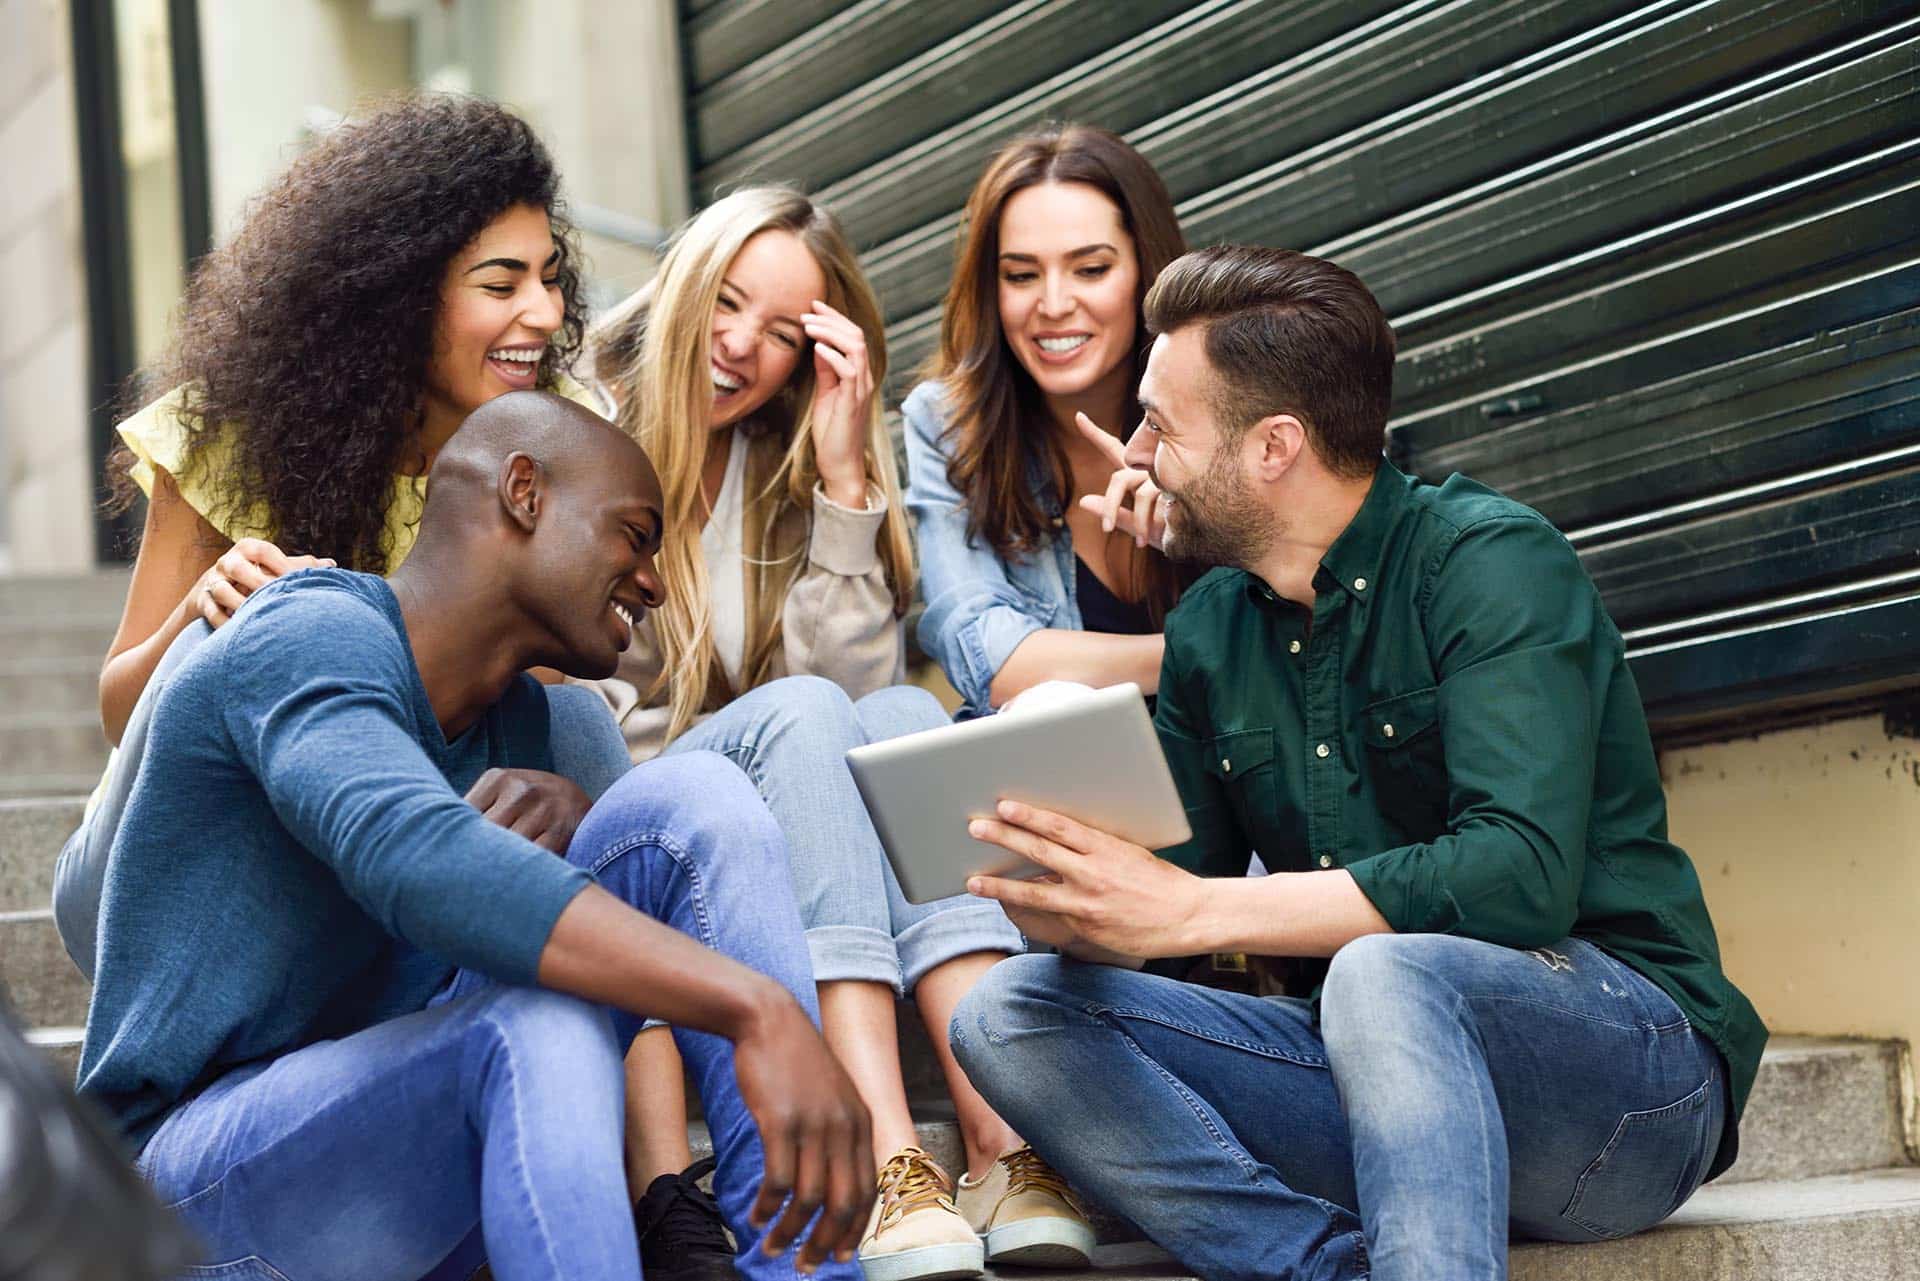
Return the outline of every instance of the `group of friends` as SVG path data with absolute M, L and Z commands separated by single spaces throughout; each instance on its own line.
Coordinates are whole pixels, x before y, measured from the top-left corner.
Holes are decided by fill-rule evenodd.
M 208 1277 L 569 1277 L 970 1277 L 989 1265 L 1084 1266 L 1101 1205 L 1207 1278 L 1502 1278 L 1510 1237 L 1599 1240 L 1654 1225 L 1729 1164 L 1766 1031 L 1723 971 L 1695 872 L 1667 835 L 1657 764 L 1619 636 L 1570 546 L 1540 515 L 1465 478 L 1423 484 L 1384 461 L 1395 337 L 1365 284 L 1326 260 L 1238 245 L 1187 252 L 1168 191 L 1145 159 L 1112 133 L 1071 125 L 1020 136 L 994 155 L 969 197 L 934 358 L 903 406 L 906 488 L 883 419 L 883 312 L 832 212 L 796 189 L 752 185 L 718 199 L 676 233 L 649 284 L 590 323 L 554 163 L 526 123 L 484 99 L 416 94 L 353 118 L 300 157 L 195 272 L 149 402 L 120 424 L 120 501 L 147 497 L 139 559 L 99 689 L 114 760 L 58 865 L 56 921 L 94 987 L 78 1084 L 124 1131 L 142 1174 L 203 1243 Z M 976 717 L 1049 680 L 1143 689 L 1194 835 L 1160 852 L 1011 801 L 969 830 L 1050 870 L 922 905 L 903 898 L 843 759 L 850 748 L 950 722 L 936 696 L 906 682 L 905 621 L 919 596 L 918 639 Z M 905 995 L 930 1036 L 962 1144 L 948 1169 L 915 1138 L 895 1021 Z M 687 1082 L 713 1145 L 696 1163 Z

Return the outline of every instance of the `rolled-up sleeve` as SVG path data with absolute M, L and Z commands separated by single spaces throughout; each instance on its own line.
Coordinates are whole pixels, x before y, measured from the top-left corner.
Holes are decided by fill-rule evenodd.
M 947 475 L 946 413 L 939 384 L 923 383 L 909 396 L 902 409 L 909 470 L 908 507 L 916 523 L 925 608 L 917 633 L 922 648 L 937 661 L 972 713 L 990 712 L 990 687 L 995 676 L 1014 651 L 1030 634 L 1049 626 L 1041 605 L 1028 599 L 1010 580 L 1003 562 L 991 548 L 969 539 L 967 505 Z
M 1388 923 L 1402 932 L 1449 932 L 1508 946 L 1540 946 L 1565 936 L 1576 920 L 1595 770 L 1599 719 L 1594 700 L 1596 647 L 1618 642 L 1569 544 L 1538 518 L 1505 518 L 1470 527 L 1450 547 L 1435 577 L 1425 625 L 1438 676 L 1436 701 L 1446 769 L 1448 829 L 1435 840 L 1390 849 L 1349 864 L 1347 869 Z

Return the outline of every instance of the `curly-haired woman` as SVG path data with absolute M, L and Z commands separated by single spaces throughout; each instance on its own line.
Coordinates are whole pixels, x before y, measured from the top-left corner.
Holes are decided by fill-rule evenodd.
M 1088 126 L 1065 126 L 1017 137 L 992 158 L 970 195 L 932 371 L 903 404 L 909 472 L 908 504 L 917 519 L 927 605 L 918 634 L 975 715 L 989 713 L 1040 681 L 1063 679 L 1099 686 L 1132 680 L 1151 695 L 1157 688 L 1162 651 L 1161 621 L 1179 593 L 1176 571 L 1150 542 L 1156 529 L 1151 483 L 1137 489 L 1143 505 L 1114 529 L 1075 498 L 1105 495 L 1117 468 L 1118 439 L 1140 417 L 1135 393 L 1147 349 L 1141 302 L 1159 270 L 1185 250 L 1169 192 L 1147 160 L 1118 136 Z
M 785 835 L 819 991 L 823 1032 L 872 1113 L 881 1192 L 858 1256 L 869 1281 L 977 1274 L 986 1255 L 1010 1262 L 1084 1264 L 1093 1234 L 1061 1185 L 973 1089 L 947 1049 L 946 1025 L 958 1001 L 988 967 L 1025 944 L 997 905 L 965 896 L 919 905 L 905 901 L 843 760 L 848 748 L 948 723 L 932 694 L 904 684 L 903 614 L 913 592 L 913 560 L 892 451 L 875 392 L 886 371 L 882 313 L 843 233 L 827 210 L 790 188 L 751 187 L 716 202 L 681 230 L 653 282 L 596 328 L 588 343 L 591 371 L 620 405 L 619 421 L 645 444 L 662 480 L 668 534 L 658 559 L 671 599 L 642 623 L 615 679 L 604 683 L 636 759 L 698 747 L 726 753 L 754 779 Z M 629 1061 L 632 1185 L 667 1187 L 689 1158 L 671 1043 L 655 1031 L 640 1036 Z M 917 1143 L 904 1087 L 895 1014 L 896 995 L 912 992 L 931 1035 L 957 1114 L 969 1171 L 966 1194 Z
M 91 974 L 101 870 L 142 752 L 146 714 L 172 666 L 265 582 L 298 568 L 331 562 L 378 573 L 397 567 L 413 544 L 431 461 L 472 408 L 511 389 L 544 387 L 586 395 L 558 372 L 579 345 L 584 317 L 576 250 L 558 205 L 558 171 L 531 128 L 499 105 L 468 97 L 423 95 L 398 98 L 331 132 L 253 203 L 235 237 L 203 260 L 190 282 L 171 348 L 143 382 L 172 389 L 119 424 L 123 446 L 111 462 L 117 502 L 130 503 L 137 487 L 151 500 L 123 614 L 100 678 L 101 719 L 117 750 L 83 824 L 61 855 L 54 904 L 61 933 L 80 968 Z M 561 689 L 550 696 L 562 745 L 579 757 L 560 768 L 594 788 L 611 782 L 604 744 L 619 741 L 586 694 Z

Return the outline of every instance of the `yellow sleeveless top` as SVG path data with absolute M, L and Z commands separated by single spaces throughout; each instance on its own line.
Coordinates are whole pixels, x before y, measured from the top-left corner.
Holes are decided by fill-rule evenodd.
M 227 475 L 237 446 L 238 424 L 222 424 L 188 467 L 185 455 L 189 430 L 182 414 L 188 388 L 177 387 L 118 424 L 119 435 L 136 457 L 129 475 L 150 498 L 156 467 L 168 473 L 184 500 L 224 536 L 233 541 L 248 537 L 274 540 L 276 527 L 263 501 L 256 500 L 242 507 L 217 489 L 218 479 Z M 410 551 L 417 533 L 427 488 L 426 475 L 393 475 L 386 504 L 385 529 L 390 549 L 388 570 L 398 567 Z M 601 414 L 606 411 L 593 391 L 563 375 L 557 380 L 553 391 Z

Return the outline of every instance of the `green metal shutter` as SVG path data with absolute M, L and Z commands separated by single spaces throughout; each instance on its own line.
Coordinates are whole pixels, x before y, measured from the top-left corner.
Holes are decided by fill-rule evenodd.
M 1399 463 L 1434 479 L 1461 470 L 1541 509 L 1571 536 L 1626 636 L 1650 714 L 1668 740 L 1886 699 L 1920 683 L 1920 3 L 1885 0 L 1417 0 L 938 0 L 686 0 L 684 25 L 697 196 L 759 177 L 796 181 L 832 203 L 856 239 L 887 307 L 896 389 L 930 351 L 964 195 L 995 146 L 1042 120 L 1077 119 L 1121 131 L 1167 178 L 1191 244 L 1231 240 L 1293 246 L 1343 262 L 1369 281 L 1401 337 L 1391 451 Z

